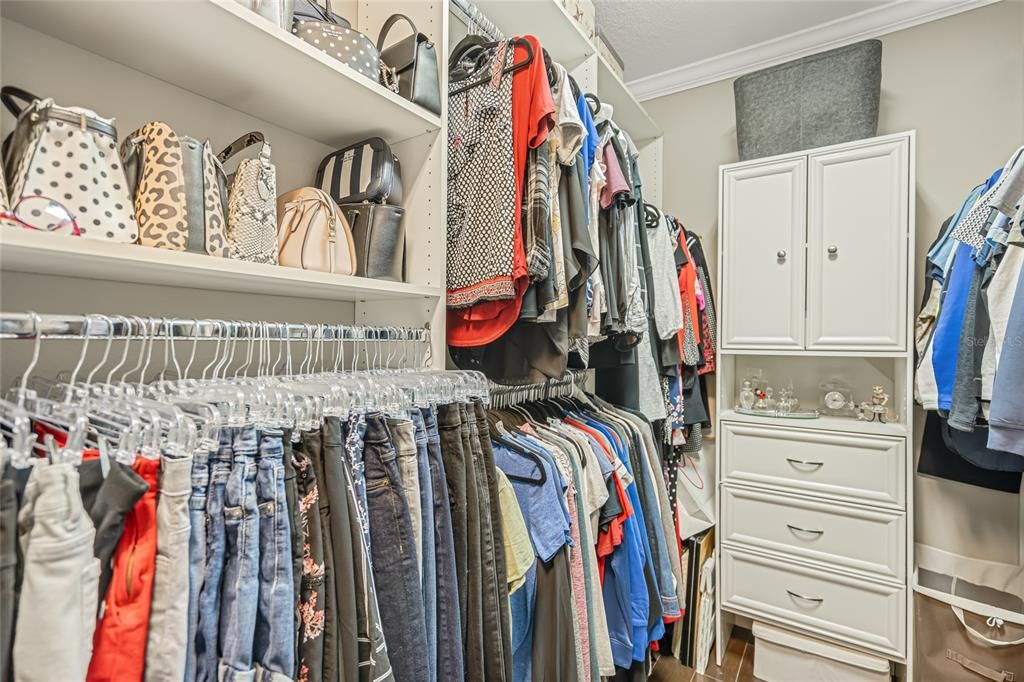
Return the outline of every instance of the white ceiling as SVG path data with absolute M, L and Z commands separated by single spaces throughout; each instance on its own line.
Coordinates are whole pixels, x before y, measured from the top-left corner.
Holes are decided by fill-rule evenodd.
M 892 3 L 895 0 L 596 0 L 598 26 L 626 64 L 626 81 L 633 80 L 712 58 Z

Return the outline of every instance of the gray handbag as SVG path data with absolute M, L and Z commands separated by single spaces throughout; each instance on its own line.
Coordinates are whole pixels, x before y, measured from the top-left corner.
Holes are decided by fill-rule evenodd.
M 737 138 L 740 161 L 873 137 L 877 131 L 880 95 L 882 43 L 876 40 L 868 40 L 788 62 L 742 76 L 734 82 Z
M 356 276 L 399 282 L 403 281 L 405 248 L 404 209 L 400 207 L 368 203 L 342 205 L 341 208 L 351 227 L 355 248 Z
M 436 114 L 440 114 L 441 108 L 437 54 L 433 42 L 424 33 L 419 33 L 410 18 L 402 14 L 393 14 L 383 25 L 378 38 L 377 44 L 386 85 L 392 85 L 386 81 L 397 82 L 397 91 L 400 96 Z M 385 49 L 384 45 L 390 29 L 400 20 L 407 22 L 412 28 L 412 34 Z
M 329 0 L 326 7 L 322 7 L 313 0 L 298 0 L 295 6 L 292 33 L 325 54 L 342 62 L 373 81 L 378 82 L 380 73 L 380 58 L 379 51 L 370 38 L 352 28 L 350 22 L 331 11 Z

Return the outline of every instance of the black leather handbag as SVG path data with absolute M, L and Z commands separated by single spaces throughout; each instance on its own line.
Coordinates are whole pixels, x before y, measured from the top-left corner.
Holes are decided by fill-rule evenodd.
M 356 257 L 356 276 L 401 282 L 403 278 L 405 247 L 404 209 L 400 207 L 369 203 L 341 205 L 342 212 L 348 220 L 352 231 Z
M 384 24 L 379 35 L 377 46 L 383 66 L 385 85 L 392 86 L 396 81 L 398 94 L 418 105 L 436 114 L 441 112 L 440 88 L 437 56 L 434 44 L 425 34 L 419 33 L 410 18 L 402 14 L 393 14 Z M 400 20 L 407 22 L 412 28 L 412 34 L 387 48 L 383 47 L 390 30 Z
M 402 183 L 400 162 L 382 138 L 370 138 L 330 154 L 320 162 L 316 176 L 316 186 L 326 192 L 340 205 L 364 202 L 394 205 L 402 204 Z

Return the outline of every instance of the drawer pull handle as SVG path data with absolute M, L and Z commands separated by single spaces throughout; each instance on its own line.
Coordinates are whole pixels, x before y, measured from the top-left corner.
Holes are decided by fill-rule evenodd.
M 787 526 L 791 531 L 809 534 L 820 536 L 824 534 L 824 530 L 814 530 L 806 529 L 792 525 L 793 524 L 787 524 Z
M 791 463 L 793 465 L 800 465 L 813 467 L 818 468 L 822 467 L 824 464 L 824 462 L 820 462 L 800 460 L 795 459 L 791 458 L 786 458 L 787 462 Z
M 813 603 L 818 604 L 822 603 L 825 598 L 811 597 L 799 594 L 787 589 L 787 592 L 791 597 Z

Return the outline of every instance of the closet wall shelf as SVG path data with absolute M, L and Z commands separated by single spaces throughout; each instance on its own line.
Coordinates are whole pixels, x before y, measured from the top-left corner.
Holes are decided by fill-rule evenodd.
M 554 60 L 571 69 L 596 51 L 580 26 L 558 0 L 546 0 L 525 3 L 508 0 L 474 0 L 473 4 L 508 37 L 529 34 L 536 35 Z
M 137 1 L 15 0 L 2 2 L 2 16 L 60 40 L 332 147 L 370 136 L 380 136 L 392 143 L 441 130 L 440 118 L 385 89 L 232 0 Z
M 886 436 L 907 437 L 907 426 L 902 423 L 886 423 L 859 421 L 855 418 L 836 417 L 823 415 L 816 419 L 796 419 L 780 418 L 741 414 L 732 409 L 721 410 L 720 419 L 725 422 L 731 422 L 769 426 L 788 427 L 813 430 L 832 431 L 861 435 L 865 434 Z
M 592 56 L 596 56 L 598 77 L 596 95 L 614 107 L 614 121 L 639 144 L 660 136 L 662 132 L 604 58 L 576 21 L 557 0 L 538 0 L 527 2 L 512 0 L 473 0 L 473 4 L 507 36 L 531 34 L 536 36 L 554 59 L 570 70 Z
M 361 301 L 439 299 L 444 292 L 438 287 L 385 281 L 219 258 L 205 255 L 171 251 L 136 245 L 41 233 L 14 227 L 0 227 L 0 273 L 18 272 L 166 286 L 314 299 Z
M 598 93 L 602 101 L 611 104 L 614 109 L 613 119 L 622 129 L 626 130 L 637 144 L 642 146 L 645 141 L 662 136 L 662 132 L 643 106 L 635 97 L 622 80 L 611 68 L 606 58 L 602 54 L 597 54 L 598 72 Z

